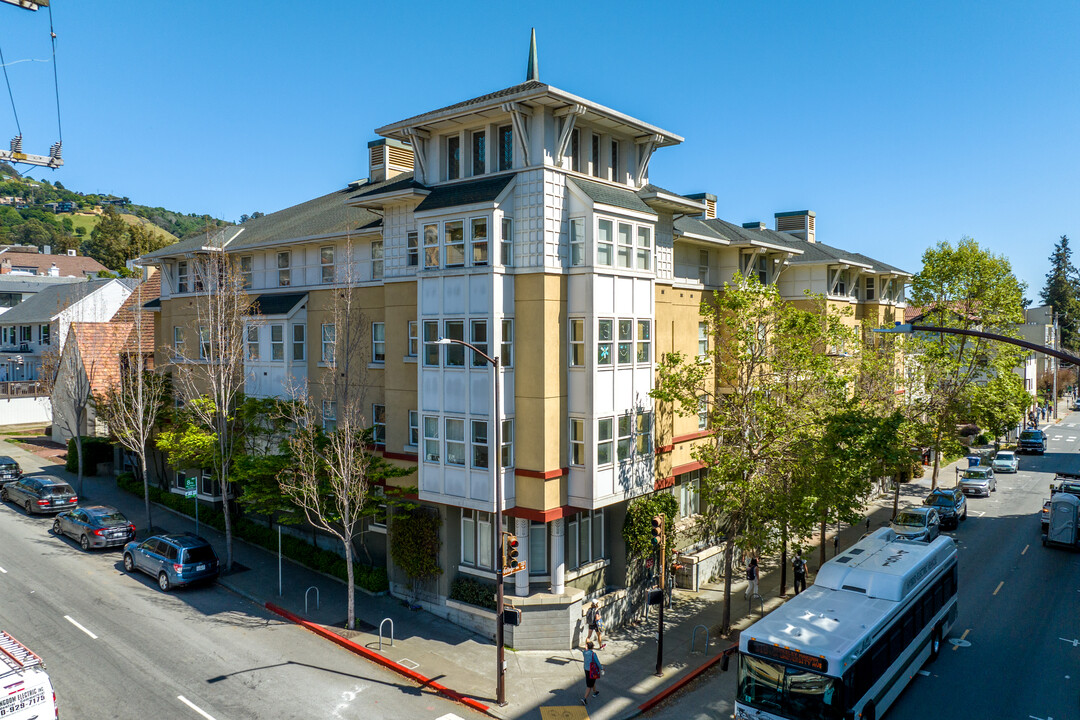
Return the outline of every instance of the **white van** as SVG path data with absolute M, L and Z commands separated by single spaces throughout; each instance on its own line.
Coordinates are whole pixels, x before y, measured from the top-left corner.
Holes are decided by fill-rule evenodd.
M 54 720 L 59 717 L 54 690 L 42 659 L 6 632 L 0 631 L 0 717 L 4 720 Z

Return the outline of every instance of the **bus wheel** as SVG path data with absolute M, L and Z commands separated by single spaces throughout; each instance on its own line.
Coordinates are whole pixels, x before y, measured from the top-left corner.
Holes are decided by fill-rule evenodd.
M 869 701 L 864 707 L 861 716 L 863 720 L 876 720 L 876 707 L 872 701 Z
M 941 627 L 939 626 L 934 629 L 930 645 L 930 652 L 929 659 L 931 662 L 937 659 L 940 652 L 942 640 L 942 634 Z

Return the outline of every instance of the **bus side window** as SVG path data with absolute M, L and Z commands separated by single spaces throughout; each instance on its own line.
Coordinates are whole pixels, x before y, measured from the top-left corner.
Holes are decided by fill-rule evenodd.
M 914 639 L 916 634 L 915 625 L 915 609 L 911 608 L 905 615 L 903 619 L 903 642 L 905 646 L 910 644 Z

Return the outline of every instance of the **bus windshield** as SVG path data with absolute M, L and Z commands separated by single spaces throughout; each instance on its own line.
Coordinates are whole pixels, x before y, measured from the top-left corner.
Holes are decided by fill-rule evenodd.
M 740 654 L 737 698 L 739 702 L 765 712 L 772 713 L 791 720 L 838 720 L 843 717 L 842 682 L 839 678 L 830 677 L 745 654 Z

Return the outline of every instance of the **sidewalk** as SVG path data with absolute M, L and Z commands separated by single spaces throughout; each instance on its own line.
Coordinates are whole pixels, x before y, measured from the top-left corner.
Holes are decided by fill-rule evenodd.
M 539 707 L 577 707 L 584 689 L 581 651 L 519 652 L 507 649 L 507 706 L 495 705 L 495 647 L 486 639 L 423 611 L 411 611 L 395 598 L 356 591 L 357 631 L 343 630 L 346 617 L 346 595 L 344 583 L 286 560 L 281 563 L 283 584 L 279 595 L 278 557 L 263 549 L 234 539 L 233 550 L 237 570 L 219 579 L 219 584 L 260 605 L 270 604 L 333 630 L 366 649 L 435 682 L 488 706 L 490 714 L 503 718 L 540 717 Z M 675 590 L 673 608 L 665 611 L 664 676 L 656 678 L 656 609 L 641 626 L 623 628 L 606 637 L 607 647 L 599 654 L 607 672 L 597 683 L 602 695 L 590 699 L 587 716 L 599 720 L 628 718 L 639 713 L 639 706 L 659 693 L 678 684 L 737 641 L 737 633 L 761 616 L 756 600 L 752 616 L 743 594 L 746 582 L 739 577 L 733 584 L 731 615 L 734 631 L 729 639 L 717 635 L 723 612 L 723 584 L 708 584 L 699 592 Z M 87 502 L 115 505 L 140 527 L 144 524 L 142 499 L 118 490 L 113 477 L 85 477 L 83 495 Z M 9 443 L 6 449 L 29 473 L 42 471 L 76 481 L 62 466 Z M 766 614 L 779 604 L 779 572 L 774 558 L 763 561 L 760 588 Z M 152 515 L 155 527 L 172 532 L 195 531 L 194 521 L 155 504 Z M 892 509 L 892 495 L 876 499 L 866 508 L 871 530 L 888 523 Z M 920 502 L 930 484 L 929 475 L 901 486 L 901 505 Z M 866 521 L 840 529 L 839 546 L 841 550 L 856 542 L 867 530 Z M 224 535 L 203 524 L 198 530 L 224 556 Z M 709 630 L 708 649 L 703 653 L 704 633 L 698 628 L 697 653 L 691 654 L 690 646 L 695 627 L 702 625 Z M 955 462 L 939 470 L 940 484 L 951 487 Z M 380 654 L 378 627 L 387 618 L 393 623 L 394 641 L 390 646 L 390 623 L 385 624 L 383 645 Z M 819 565 L 817 547 L 806 553 L 812 577 Z M 826 536 L 827 558 L 833 557 L 834 525 Z M 792 592 L 790 571 L 788 591 Z

